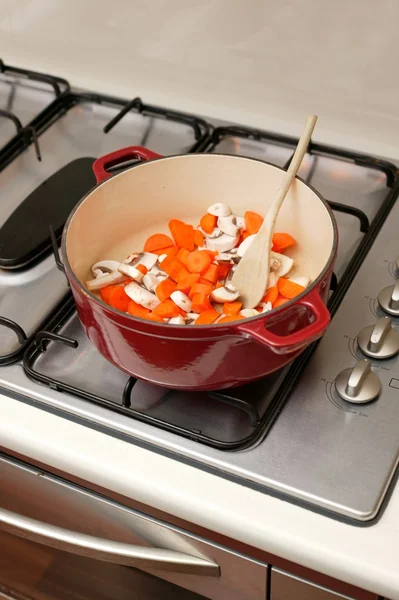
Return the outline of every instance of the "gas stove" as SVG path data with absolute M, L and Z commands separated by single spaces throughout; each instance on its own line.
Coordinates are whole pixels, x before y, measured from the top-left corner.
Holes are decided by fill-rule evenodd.
M 159 153 L 216 152 L 256 157 L 282 167 L 289 164 L 297 139 L 215 121 L 150 105 L 137 98 L 131 101 L 69 88 L 68 82 L 54 99 L 54 88 L 37 90 L 44 107 L 0 151 L 0 391 L 22 403 L 34 404 L 126 440 L 253 488 L 357 524 L 371 524 L 380 515 L 399 461 L 399 437 L 395 423 L 399 416 L 399 246 L 397 235 L 399 220 L 399 177 L 396 165 L 376 158 L 311 142 L 299 175 L 319 191 L 332 206 L 339 227 L 339 248 L 329 301 L 332 323 L 321 341 L 308 348 L 297 360 L 281 371 L 244 387 L 218 392 L 187 392 L 166 390 L 131 378 L 106 361 L 84 337 L 61 266 L 52 252 L 48 228 L 52 226 L 56 248 L 65 218 L 81 195 L 92 186 L 91 165 L 96 157 L 126 145 L 144 145 Z M 14 242 L 13 226 L 25 242 Z

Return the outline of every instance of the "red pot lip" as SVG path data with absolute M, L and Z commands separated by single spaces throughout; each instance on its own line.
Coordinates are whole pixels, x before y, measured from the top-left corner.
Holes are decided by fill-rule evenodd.
M 166 328 L 170 331 L 178 332 L 183 330 L 183 325 L 170 325 L 166 323 L 159 323 L 133 316 L 109 306 L 87 289 L 79 280 L 74 273 L 69 262 L 66 249 L 66 239 L 69 226 L 73 217 L 79 208 L 93 191 L 103 185 L 107 184 L 110 179 L 121 176 L 132 169 L 136 169 L 161 160 L 168 160 L 176 158 L 210 156 L 217 156 L 259 162 L 285 172 L 283 168 L 263 160 L 250 157 L 245 157 L 220 153 L 194 153 L 192 154 L 181 154 L 165 156 L 146 162 L 139 163 L 109 177 L 89 190 L 75 206 L 69 215 L 63 230 L 61 248 L 64 265 L 68 274 L 68 278 L 72 279 L 78 289 L 101 309 L 105 308 L 110 312 L 125 318 L 133 323 L 137 322 L 155 329 Z M 320 284 L 334 263 L 338 246 L 338 227 L 332 210 L 325 199 L 315 188 L 297 175 L 296 178 L 309 188 L 319 199 L 324 206 L 330 219 L 333 230 L 333 242 L 331 252 L 324 268 L 312 284 L 301 293 L 281 306 L 266 313 L 261 313 L 257 316 L 242 319 L 247 323 L 268 318 L 288 309 Z M 215 333 L 235 328 L 240 324 L 241 320 L 219 324 L 184 326 L 184 331 L 206 331 Z

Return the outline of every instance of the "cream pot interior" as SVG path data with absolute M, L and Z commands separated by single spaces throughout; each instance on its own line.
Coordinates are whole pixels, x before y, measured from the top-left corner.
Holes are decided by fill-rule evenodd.
M 243 216 L 246 210 L 253 210 L 263 215 L 275 196 L 285 172 L 278 168 L 256 160 L 227 155 L 195 154 L 165 158 L 141 164 L 112 177 L 94 189 L 76 209 L 69 223 L 66 235 L 66 252 L 71 269 L 82 284 L 92 277 L 90 270 L 92 264 L 102 259 L 124 260 L 130 253 L 142 250 L 145 241 L 151 234 L 159 232 L 169 234 L 168 221 L 174 217 L 196 226 L 208 207 L 215 202 L 223 202 L 230 205 L 234 214 Z M 295 261 L 295 267 L 291 274 L 308 275 L 313 282 L 324 269 L 332 251 L 334 240 L 334 228 L 329 212 L 316 193 L 300 180 L 295 180 L 280 211 L 275 231 L 289 232 L 297 241 L 297 245 L 288 251 Z

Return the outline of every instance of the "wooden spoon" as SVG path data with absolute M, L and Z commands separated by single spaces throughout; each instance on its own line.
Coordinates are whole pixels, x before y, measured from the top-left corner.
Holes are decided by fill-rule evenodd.
M 268 210 L 261 228 L 235 269 L 231 282 L 240 292 L 240 300 L 245 308 L 253 308 L 258 305 L 264 295 L 268 283 L 272 235 L 277 217 L 282 204 L 299 169 L 307 149 L 318 117 L 313 115 L 308 117 L 305 127 L 294 154 L 290 165 L 285 175 L 276 197 Z

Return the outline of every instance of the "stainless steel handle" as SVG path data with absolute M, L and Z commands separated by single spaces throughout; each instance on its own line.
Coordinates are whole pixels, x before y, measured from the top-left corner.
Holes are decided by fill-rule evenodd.
M 162 548 L 142 547 L 95 537 L 58 527 L 0 508 L 0 529 L 5 531 L 48 546 L 91 558 L 143 569 L 156 569 L 190 574 L 216 577 L 220 576 L 220 568 L 216 563 L 202 558 Z

